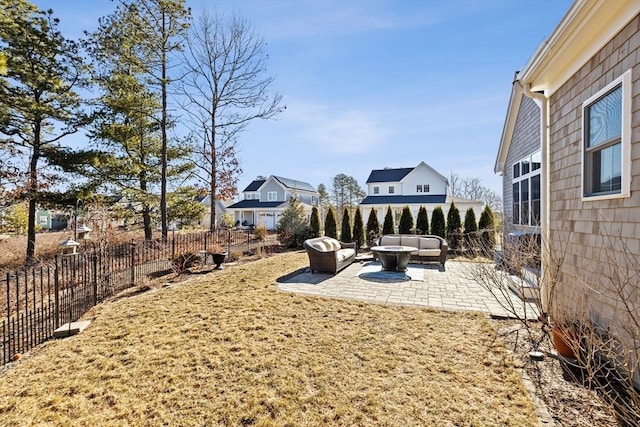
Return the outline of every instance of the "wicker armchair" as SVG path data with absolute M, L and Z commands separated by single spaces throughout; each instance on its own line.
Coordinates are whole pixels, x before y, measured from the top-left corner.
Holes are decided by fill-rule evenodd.
M 356 254 L 356 243 L 345 243 L 329 237 L 319 237 L 317 238 L 309 239 L 304 242 L 304 248 L 306 249 L 309 259 L 311 272 L 326 272 L 336 274 L 343 269 L 347 267 L 355 260 Z

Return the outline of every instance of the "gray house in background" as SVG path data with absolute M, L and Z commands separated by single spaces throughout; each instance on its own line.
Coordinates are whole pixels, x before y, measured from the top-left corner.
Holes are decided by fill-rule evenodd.
M 303 205 L 306 214 L 309 218 L 313 207 L 319 204 L 319 195 L 317 190 L 308 183 L 273 175 L 266 179 L 254 180 L 242 191 L 244 199 L 227 207 L 227 211 L 233 214 L 236 225 L 248 227 L 261 225 L 270 230 L 276 229 L 281 214 L 289 205 L 289 200 L 293 197 L 297 198 Z

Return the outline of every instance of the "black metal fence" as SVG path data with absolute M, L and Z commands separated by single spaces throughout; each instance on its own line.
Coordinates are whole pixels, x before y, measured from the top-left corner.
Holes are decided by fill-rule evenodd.
M 239 255 L 256 247 L 257 243 L 249 231 L 239 230 L 216 230 L 218 231 L 173 235 L 167 241 L 151 240 L 108 246 L 94 244 L 86 246 L 79 253 L 55 256 L 51 263 L 6 273 L 0 280 L 0 300 L 5 300 L 0 309 L 0 364 L 7 364 L 15 355 L 23 353 L 52 337 L 55 330 L 63 324 L 77 320 L 90 308 L 125 289 L 136 285 L 149 276 L 163 272 L 170 272 L 174 266 L 173 261 L 182 255 L 210 252 L 217 246 L 228 252 L 235 252 Z M 277 240 L 272 238 L 266 241 L 277 245 Z

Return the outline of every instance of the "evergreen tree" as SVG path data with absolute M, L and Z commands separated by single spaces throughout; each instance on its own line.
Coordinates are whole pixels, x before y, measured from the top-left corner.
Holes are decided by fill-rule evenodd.
M 446 230 L 447 230 L 446 236 L 449 246 L 449 248 L 455 251 L 459 249 L 462 229 L 460 214 L 458 209 L 452 200 L 447 216 Z
M 348 208 L 345 207 L 342 219 L 341 231 L 341 235 L 340 240 L 344 242 L 352 242 L 353 238 L 352 239 L 352 234 L 350 222 L 350 217 Z
M 429 223 L 427 211 L 424 206 L 420 206 L 416 222 L 416 228 L 418 234 L 427 235 L 429 234 Z
M 485 255 L 489 255 L 493 248 L 495 244 L 495 218 L 493 213 L 489 205 L 487 204 L 484 209 L 480 216 L 479 223 L 479 228 L 481 232 L 481 247 Z
M 413 219 L 410 209 L 407 205 L 403 209 L 399 223 L 399 234 L 411 234 L 414 226 Z
M 372 208 L 369 215 L 366 227 L 366 231 L 367 241 L 368 246 L 371 246 L 375 240 L 379 237 L 380 233 L 380 227 L 379 222 L 377 216 L 377 211 Z
M 395 230 L 392 211 L 390 206 L 388 206 L 387 213 L 386 213 L 384 221 L 382 234 L 385 235 L 390 234 L 394 234 Z
M 464 231 L 465 241 L 467 248 L 474 252 L 478 240 L 477 235 L 478 226 L 477 225 L 473 208 L 469 207 L 465 214 L 464 227 Z
M 337 226 L 335 214 L 333 207 L 330 206 L 326 214 L 324 228 L 325 232 L 325 236 L 331 237 L 333 238 L 337 238 Z
M 353 231 L 353 239 L 357 244 L 358 248 L 359 247 L 363 246 L 365 242 L 364 227 L 361 210 L 358 206 L 355 213 Z
M 446 236 L 445 219 L 443 211 L 441 207 L 437 206 L 432 212 L 431 227 L 431 234 L 445 238 Z
M 318 208 L 314 206 L 312 209 L 311 217 L 310 218 L 311 236 L 312 238 L 319 237 L 320 235 L 320 228 L 319 213 Z
M 311 230 L 306 218 L 304 207 L 300 201 L 296 198 L 291 198 L 289 205 L 283 212 L 277 225 L 278 238 L 281 244 L 289 248 L 302 248 L 304 240 L 310 238 Z
M 36 207 L 66 196 L 52 192 L 53 185 L 58 185 L 65 182 L 65 177 L 57 172 L 71 163 L 78 163 L 72 150 L 62 145 L 61 141 L 87 123 L 87 119 L 81 109 L 81 98 L 75 90 L 85 82 L 86 67 L 76 43 L 65 39 L 58 30 L 58 20 L 52 16 L 52 11 L 39 11 L 37 7 L 25 1 L 5 0 L 0 7 L 0 48 L 6 63 L 6 72 L 0 79 L 0 135 L 4 136 L 0 148 L 6 153 L 1 153 L 0 158 L 12 158 L 1 165 L 3 175 L 9 175 L 14 185 L 16 199 L 26 200 L 28 204 L 26 259 L 29 263 L 35 258 L 36 222 Z

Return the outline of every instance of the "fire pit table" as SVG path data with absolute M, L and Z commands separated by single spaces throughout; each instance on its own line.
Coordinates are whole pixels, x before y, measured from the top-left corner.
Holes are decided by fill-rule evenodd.
M 371 248 L 371 252 L 375 254 L 382 264 L 382 270 L 405 272 L 410 258 L 410 254 L 418 252 L 418 248 L 407 246 L 375 246 Z

